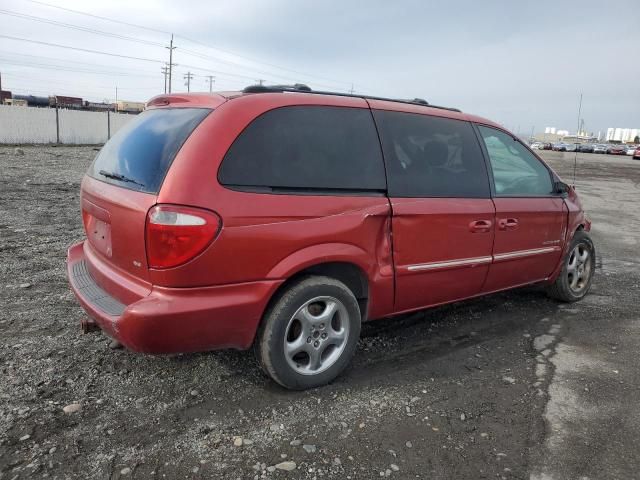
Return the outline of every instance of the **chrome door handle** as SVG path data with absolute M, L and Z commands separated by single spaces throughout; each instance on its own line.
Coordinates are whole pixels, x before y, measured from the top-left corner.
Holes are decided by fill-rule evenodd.
M 469 225 L 469 230 L 473 233 L 486 233 L 491 231 L 492 221 L 486 220 L 478 220 L 472 221 Z
M 505 218 L 498 221 L 498 225 L 500 230 L 513 230 L 517 228 L 519 223 L 518 224 L 518 219 L 514 218 Z

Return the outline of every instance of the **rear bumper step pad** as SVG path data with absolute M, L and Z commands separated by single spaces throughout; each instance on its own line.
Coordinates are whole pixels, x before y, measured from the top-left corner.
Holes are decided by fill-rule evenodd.
M 85 260 L 80 260 L 72 265 L 70 280 L 79 293 L 89 302 L 108 315 L 113 316 L 121 316 L 127 306 L 111 296 L 99 286 L 96 283 L 89 271 Z

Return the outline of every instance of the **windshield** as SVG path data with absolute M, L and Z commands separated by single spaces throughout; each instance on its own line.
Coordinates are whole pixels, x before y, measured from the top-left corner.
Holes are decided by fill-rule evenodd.
M 190 134 L 211 111 L 211 109 L 195 108 L 162 108 L 143 112 L 124 126 L 105 144 L 89 169 L 88 174 L 94 178 L 126 188 L 151 193 L 157 193 L 174 158 Z

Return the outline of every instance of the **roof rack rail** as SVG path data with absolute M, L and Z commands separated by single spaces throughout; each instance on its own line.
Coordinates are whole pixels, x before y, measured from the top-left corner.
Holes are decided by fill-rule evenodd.
M 297 83 L 293 85 L 278 85 L 268 86 L 260 84 L 248 86 L 243 89 L 243 93 L 261 93 L 279 91 L 297 91 L 312 92 L 311 88 L 305 84 Z
M 409 100 L 355 94 L 338 92 L 313 90 L 306 84 L 297 83 L 293 85 L 253 85 L 245 87 L 242 91 L 244 93 L 274 93 L 291 92 L 306 93 L 322 95 L 329 95 L 387 101 L 426 106 L 433 108 L 457 112 L 462 112 L 456 108 L 433 105 L 421 98 L 407 99 Z

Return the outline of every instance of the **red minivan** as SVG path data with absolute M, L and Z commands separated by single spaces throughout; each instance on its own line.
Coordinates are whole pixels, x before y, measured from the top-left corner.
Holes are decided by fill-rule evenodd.
M 569 302 L 581 299 L 589 290 L 595 268 L 595 248 L 588 234 L 590 227 L 574 189 L 566 185 L 540 158 L 512 134 L 491 121 L 419 100 L 405 101 L 317 91 L 300 85 L 271 87 L 255 86 L 240 92 L 162 95 L 150 100 L 145 111 L 123 127 L 100 151 L 81 183 L 81 211 L 87 239 L 69 248 L 67 265 L 71 287 L 91 319 L 84 324 L 98 327 L 133 351 L 157 354 L 254 347 L 261 366 L 276 382 L 288 388 L 303 389 L 328 383 L 345 368 L 355 350 L 362 322 L 535 283 L 545 284 L 552 297 Z

